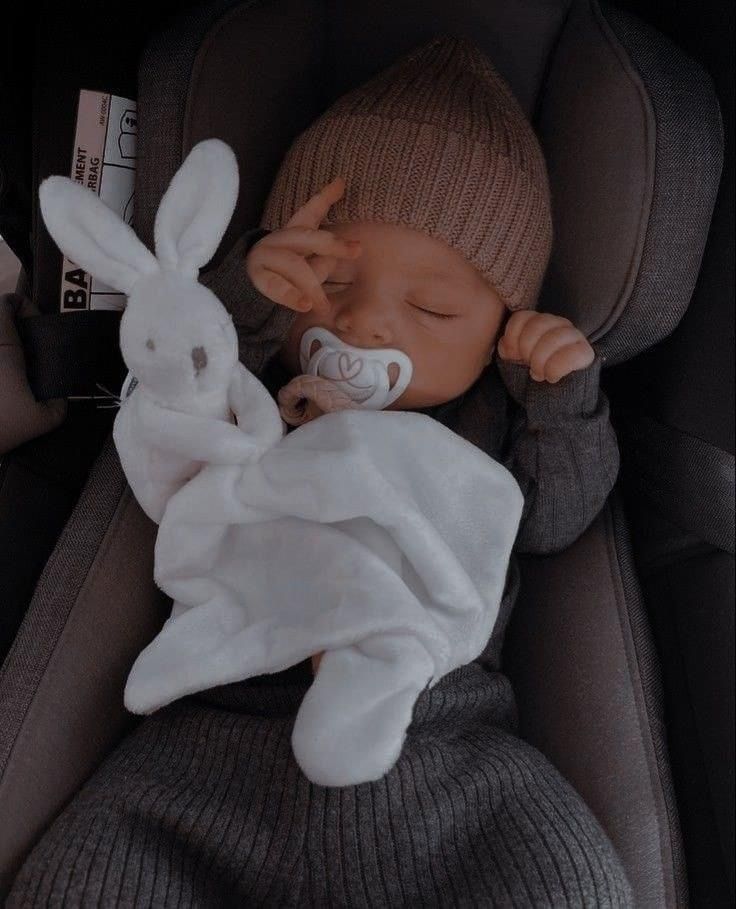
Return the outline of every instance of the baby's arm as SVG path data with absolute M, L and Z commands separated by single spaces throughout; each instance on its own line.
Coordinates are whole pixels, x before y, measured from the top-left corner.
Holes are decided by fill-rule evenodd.
M 516 356 L 498 360 L 499 372 L 511 396 L 519 406 L 511 421 L 505 462 L 519 483 L 526 500 L 516 547 L 517 551 L 540 554 L 560 551 L 576 540 L 600 511 L 615 482 L 619 464 L 619 453 L 615 435 L 609 420 L 608 401 L 599 386 L 601 359 L 587 343 L 587 351 L 582 363 L 593 357 L 592 362 L 574 369 L 555 382 L 537 381 L 530 376 L 529 357 L 515 352 Z M 564 357 L 557 356 L 557 366 Z
M 214 292 L 232 316 L 238 336 L 240 361 L 254 374 L 259 375 L 268 361 L 277 351 L 283 342 L 294 314 L 276 303 L 257 289 L 248 276 L 245 265 L 246 256 L 250 248 L 259 240 L 271 232 L 257 227 L 244 233 L 217 267 L 200 276 L 200 282 Z

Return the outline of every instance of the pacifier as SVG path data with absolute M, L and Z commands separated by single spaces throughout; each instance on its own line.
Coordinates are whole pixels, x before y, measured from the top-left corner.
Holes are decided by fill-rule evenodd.
M 404 353 L 395 349 L 370 349 L 354 347 L 346 344 L 324 327 L 314 326 L 303 333 L 300 343 L 300 364 L 304 373 L 326 379 L 333 383 L 359 407 L 378 410 L 385 408 L 399 398 L 409 385 L 413 370 L 410 358 Z M 398 367 L 398 375 L 392 385 L 389 370 L 390 365 Z

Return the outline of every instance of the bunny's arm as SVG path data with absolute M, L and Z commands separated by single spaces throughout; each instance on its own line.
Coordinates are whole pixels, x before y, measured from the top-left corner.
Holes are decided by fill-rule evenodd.
M 159 449 L 189 460 L 222 465 L 245 464 L 262 451 L 262 446 L 240 427 L 228 422 L 168 409 L 141 395 L 137 400 L 134 425 L 136 434 L 143 445 Z
M 227 392 L 229 404 L 238 421 L 238 426 L 223 420 L 185 413 L 163 407 L 150 398 L 140 389 L 124 402 L 115 420 L 113 434 L 125 474 L 137 500 L 147 515 L 158 524 L 161 520 L 168 500 L 205 464 L 227 466 L 244 465 L 258 458 L 283 436 L 283 426 L 277 407 L 260 381 L 239 364 Z
M 260 375 L 268 362 L 281 346 L 287 334 L 295 313 L 275 303 L 259 291 L 250 281 L 245 268 L 245 258 L 250 248 L 270 231 L 257 228 L 243 234 L 220 263 L 208 272 L 200 276 L 200 282 L 210 289 L 222 302 L 232 317 L 238 336 L 240 361 L 255 375 Z
M 283 437 L 285 429 L 277 404 L 259 379 L 247 370 L 241 363 L 234 373 L 228 391 L 228 402 L 231 412 L 235 415 L 238 426 L 252 438 L 255 444 L 264 451 L 272 447 Z

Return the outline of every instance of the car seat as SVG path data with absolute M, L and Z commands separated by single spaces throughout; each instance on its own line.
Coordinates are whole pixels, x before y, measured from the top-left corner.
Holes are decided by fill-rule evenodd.
M 238 206 L 214 263 L 242 231 L 256 225 L 273 176 L 291 140 L 338 96 L 440 31 L 464 35 L 487 51 L 537 128 L 549 165 L 556 240 L 540 307 L 569 316 L 594 340 L 610 366 L 633 357 L 671 333 L 686 310 L 698 272 L 722 168 L 722 130 L 716 97 L 706 74 L 662 36 L 619 9 L 590 0 L 476 4 L 385 0 L 317 3 L 312 0 L 210 0 L 186 11 L 150 40 L 139 69 L 139 168 L 136 175 L 135 226 L 144 243 L 151 244 L 154 213 L 166 185 L 188 150 L 199 140 L 217 135 L 235 148 L 242 176 Z M 640 905 L 683 905 L 688 901 L 682 847 L 668 761 L 657 661 L 642 604 L 620 494 L 616 493 L 582 538 L 561 554 L 522 560 L 522 589 L 504 649 L 504 665 L 518 693 L 522 734 L 550 758 L 583 796 L 618 849 Z M 29 848 L 134 721 L 122 708 L 122 692 L 128 668 L 165 619 L 167 604 L 151 580 L 155 526 L 143 515 L 125 482 L 112 442 L 108 437 L 35 589 L 27 614 L 0 674 L 0 816 L 11 821 L 0 826 L 0 891 L 7 888 Z

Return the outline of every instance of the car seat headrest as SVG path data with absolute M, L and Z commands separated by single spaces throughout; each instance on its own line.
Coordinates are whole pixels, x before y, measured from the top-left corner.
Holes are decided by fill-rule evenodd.
M 141 62 L 139 82 L 139 161 L 156 161 L 156 167 L 140 167 L 136 187 L 136 225 L 145 242 L 150 242 L 153 211 L 184 155 L 196 142 L 215 135 L 235 149 L 241 170 L 241 193 L 234 216 L 214 264 L 244 230 L 257 224 L 273 178 L 291 141 L 339 95 L 369 78 L 409 50 L 443 31 L 467 37 L 487 52 L 535 124 L 548 160 L 556 238 L 539 308 L 566 315 L 587 332 L 611 364 L 635 355 L 671 332 L 687 307 L 699 268 L 720 175 L 723 142 L 719 111 L 709 77 L 677 48 L 624 13 L 588 0 L 556 0 L 541 7 L 533 2 L 449 5 L 439 0 L 426 3 L 420 18 L 413 3 L 366 0 L 317 7 L 306 0 L 280 0 L 267 4 L 232 3 L 213 25 L 201 26 L 206 17 L 200 8 L 151 42 Z
M 539 307 L 571 318 L 597 345 L 610 364 L 630 358 L 666 337 L 676 326 L 688 306 L 699 270 L 721 174 L 723 143 L 719 106 L 708 74 L 660 34 L 613 7 L 592 2 L 575 3 L 551 61 L 540 101 L 537 129 L 545 149 L 553 197 L 554 247 Z

